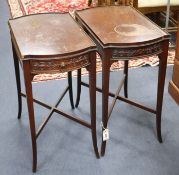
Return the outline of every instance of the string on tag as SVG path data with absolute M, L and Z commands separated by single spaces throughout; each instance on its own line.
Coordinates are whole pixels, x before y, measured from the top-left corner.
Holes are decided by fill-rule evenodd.
M 101 121 L 101 126 L 103 130 L 102 138 L 104 142 L 105 141 L 109 140 L 109 129 L 104 127 L 103 123 Z

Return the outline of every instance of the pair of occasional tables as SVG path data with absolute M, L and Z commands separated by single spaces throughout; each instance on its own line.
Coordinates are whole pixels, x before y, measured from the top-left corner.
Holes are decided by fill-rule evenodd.
M 37 165 L 37 147 L 36 140 L 54 112 L 58 113 L 63 116 L 91 129 L 94 151 L 98 159 L 100 156 L 97 145 L 96 126 L 96 91 L 102 92 L 102 132 L 106 131 L 109 118 L 116 100 L 120 100 L 155 114 L 156 118 L 157 139 L 162 143 L 161 128 L 161 118 L 163 95 L 167 60 L 169 39 L 169 35 L 131 6 L 102 6 L 75 12 L 75 21 L 69 13 L 63 14 L 56 13 L 40 14 L 36 14 L 9 20 L 9 24 L 12 42 L 18 97 L 19 109 L 18 118 L 21 118 L 22 102 L 22 96 L 27 98 L 32 145 L 32 151 L 33 163 L 32 170 L 36 173 Z M 128 99 L 127 90 L 128 64 L 128 60 L 140 58 L 152 55 L 158 55 L 159 59 L 159 63 L 158 84 L 156 109 L 152 109 L 143 105 Z M 61 73 L 68 72 L 68 85 L 54 106 L 51 106 L 33 98 L 32 83 L 33 77 L 38 74 L 47 73 Z M 71 108 L 74 108 L 73 100 L 72 81 L 72 70 L 78 70 L 77 96 L 76 107 L 79 105 L 81 89 L 82 85 L 89 87 L 90 115 L 92 122 L 88 123 L 76 116 L 72 116 L 57 108 L 66 93 L 69 92 Z M 109 92 L 109 84 L 110 64 L 118 60 L 125 60 L 124 76 L 116 93 Z M 33 102 L 40 104 L 50 110 L 49 115 L 36 132 L 35 121 Z M 102 63 L 102 88 L 96 87 L 96 51 L 100 55 Z M 21 93 L 21 88 L 19 68 L 19 61 L 23 69 L 26 94 Z M 89 72 L 89 84 L 85 83 L 81 81 L 81 67 L 86 67 Z M 101 147 L 101 157 L 105 154 L 106 141 L 103 137 Z M 125 97 L 118 96 L 124 82 Z M 109 96 L 113 96 L 113 103 L 109 109 L 108 100 Z

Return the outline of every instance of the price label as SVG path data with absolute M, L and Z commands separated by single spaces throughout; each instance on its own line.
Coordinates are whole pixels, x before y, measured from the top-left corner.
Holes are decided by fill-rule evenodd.
M 105 141 L 109 140 L 109 129 L 104 129 L 103 132 L 103 141 Z

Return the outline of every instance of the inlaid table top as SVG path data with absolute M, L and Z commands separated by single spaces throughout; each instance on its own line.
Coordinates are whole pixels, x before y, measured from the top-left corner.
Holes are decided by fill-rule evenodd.
M 104 47 L 111 47 L 116 45 L 121 46 L 133 46 L 137 43 L 138 44 L 145 44 L 161 40 L 161 41 L 169 37 L 168 33 L 165 32 L 143 15 L 139 12 L 133 8 L 129 6 L 108 6 L 104 7 L 99 7 L 76 12 L 76 16 L 78 20 L 82 23 L 98 42 Z
M 84 52 L 90 49 L 95 49 L 95 45 L 91 39 L 88 36 L 87 37 L 83 31 L 69 14 L 49 13 L 51 14 L 39 14 L 31 15 L 24 17 L 17 18 L 9 21 L 9 25 L 12 33 L 12 37 L 15 41 L 17 49 L 15 49 L 19 51 L 20 59 L 25 60 L 23 59 L 35 58 L 39 58 L 49 56 L 48 57 L 60 56 L 65 55 L 71 53 L 75 53 L 76 51 L 80 51 Z
M 32 171 L 36 173 L 37 167 L 37 139 L 54 113 L 57 113 L 77 123 L 86 127 L 91 130 L 93 146 L 96 157 L 99 158 L 96 131 L 96 51 L 97 49 L 95 44 L 90 38 L 76 22 L 72 16 L 68 13 L 64 14 L 56 13 L 47 13 L 45 14 L 38 14 L 26 16 L 10 20 L 9 23 L 11 38 L 13 55 L 18 97 L 18 119 L 21 119 L 22 107 L 22 97 L 26 97 L 28 110 L 32 145 Z M 76 70 L 80 70 L 85 67 L 89 73 L 89 87 L 90 122 L 88 122 L 75 115 L 66 113 L 63 109 L 59 109 L 59 105 L 68 91 L 71 107 L 74 110 L 72 79 L 72 71 Z M 46 74 L 62 73 L 67 72 L 68 84 L 55 104 L 52 106 L 41 101 L 33 98 L 33 88 L 32 83 L 35 75 Z M 49 114 L 44 120 L 37 129 L 36 124 L 34 109 L 34 102 L 50 110 Z M 21 85 L 19 65 L 19 60 L 23 69 L 24 79 L 26 94 L 21 92 Z M 78 89 L 78 94 L 82 91 Z M 77 82 L 79 85 L 79 77 Z M 67 103 L 66 106 L 70 106 Z
M 96 44 L 99 53 L 102 59 L 102 89 L 98 88 L 98 91 L 102 92 L 102 128 L 103 132 L 102 139 L 101 152 L 101 156 L 104 156 L 105 152 L 107 136 L 108 122 L 117 99 L 152 113 L 156 114 L 156 128 L 158 141 L 162 143 L 161 128 L 161 117 L 163 97 L 165 77 L 167 61 L 169 38 L 169 34 L 165 32 L 159 27 L 142 14 L 132 7 L 128 6 L 105 6 L 101 7 L 97 7 L 92 9 L 88 9 L 81 11 L 76 11 L 75 16 L 78 22 L 87 32 L 91 37 Z M 151 55 L 158 55 L 159 59 L 158 85 L 157 92 L 157 99 L 156 108 L 154 109 L 148 107 L 136 102 L 129 99 L 127 90 L 128 82 L 128 60 L 132 59 L 136 59 Z M 116 92 L 114 93 L 109 92 L 110 78 L 110 67 L 113 61 L 117 61 L 118 60 L 125 60 L 124 67 L 124 76 L 122 79 Z M 124 93 L 125 97 L 120 96 L 119 94 L 123 84 L 124 84 Z M 110 107 L 108 103 L 109 101 L 109 96 L 114 97 Z M 141 79 L 140 81 L 146 81 Z M 85 85 L 84 81 L 82 85 Z

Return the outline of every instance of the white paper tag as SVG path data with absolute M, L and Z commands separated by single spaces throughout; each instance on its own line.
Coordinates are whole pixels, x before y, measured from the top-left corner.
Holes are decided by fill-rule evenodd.
M 103 132 L 103 141 L 105 141 L 109 140 L 109 129 L 104 129 Z

